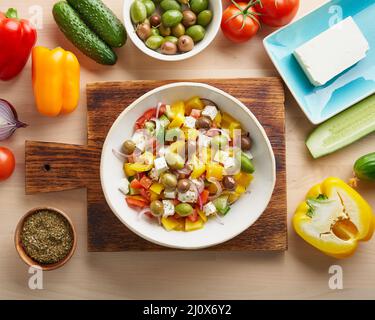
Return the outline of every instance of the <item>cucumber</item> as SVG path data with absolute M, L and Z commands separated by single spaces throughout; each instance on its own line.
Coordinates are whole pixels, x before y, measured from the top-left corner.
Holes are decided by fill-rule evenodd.
M 55 4 L 53 8 L 53 15 L 56 22 L 60 29 L 69 40 L 81 51 L 86 55 L 100 64 L 109 65 L 114 65 L 117 61 L 117 56 L 111 48 L 92 31 L 89 28 L 81 19 L 79 15 L 74 10 L 67 2 L 62 1 Z
M 375 131 L 375 94 L 354 105 L 349 109 L 346 110 L 317 127 L 310 135 L 306 141 L 306 144 L 311 154 L 314 158 L 318 158 L 336 151 L 354 142 Z
M 114 13 L 100 0 L 67 0 L 71 7 L 75 9 L 76 12 L 78 12 L 81 18 L 90 28 L 94 32 L 111 47 L 121 47 L 125 44 L 127 39 L 127 35 L 124 26 Z
M 375 181 L 375 152 L 363 156 L 361 157 L 355 162 L 354 167 L 354 172 L 356 177 L 361 180 L 370 181 Z

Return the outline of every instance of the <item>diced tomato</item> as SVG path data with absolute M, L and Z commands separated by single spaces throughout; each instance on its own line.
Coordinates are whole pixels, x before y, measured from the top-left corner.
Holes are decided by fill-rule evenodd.
M 128 206 L 138 208 L 144 208 L 148 206 L 148 204 L 144 201 L 143 201 L 138 198 L 132 197 L 133 196 L 128 196 L 127 198 L 126 196 L 126 201 L 128 205 Z
M 145 202 L 150 203 L 151 194 L 150 191 L 143 188 L 141 188 L 140 191 L 141 196 L 144 198 Z
M 173 218 L 179 220 L 177 219 L 182 219 L 185 217 L 180 216 L 180 215 L 176 213 L 172 216 Z
M 148 189 L 149 189 L 152 184 L 153 183 L 151 179 L 146 176 L 143 176 L 139 182 L 143 188 Z
M 200 196 L 202 203 L 202 204 L 206 204 L 208 201 L 209 195 L 209 191 L 205 189 L 204 189 L 200 195 Z
M 139 180 L 137 179 L 133 179 L 130 184 L 130 187 L 134 189 L 142 189 L 143 187 Z
M 186 218 L 188 219 L 192 222 L 196 222 L 198 220 L 199 216 L 196 209 L 195 209 L 192 214 L 191 214 Z
M 172 201 L 173 201 L 174 206 L 176 206 L 181 202 L 177 199 L 173 199 Z
M 136 121 L 135 125 L 135 129 L 142 129 L 144 126 L 145 122 L 149 121 L 152 118 L 156 116 L 156 108 L 153 108 L 148 110 Z
M 166 105 L 164 104 L 162 104 L 159 110 L 159 117 L 166 113 Z

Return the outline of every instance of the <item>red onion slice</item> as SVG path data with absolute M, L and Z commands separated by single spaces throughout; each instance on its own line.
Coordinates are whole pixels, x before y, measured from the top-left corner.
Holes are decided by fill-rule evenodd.
M 223 189 L 219 181 L 214 178 L 210 178 L 209 180 L 208 178 L 208 181 L 214 184 L 215 184 L 215 185 L 217 189 L 217 191 L 215 195 L 209 197 L 210 202 L 211 201 L 217 198 L 222 194 L 223 190 Z
M 2 99 L 0 99 L 0 141 L 4 140 L 10 137 L 18 128 L 22 128 L 27 126 L 28 125 L 18 120 L 18 116 L 16 111 L 12 105 L 7 101 Z

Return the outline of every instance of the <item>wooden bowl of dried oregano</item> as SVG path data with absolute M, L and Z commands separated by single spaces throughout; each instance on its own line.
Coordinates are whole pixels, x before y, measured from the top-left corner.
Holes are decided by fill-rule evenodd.
M 71 220 L 65 213 L 57 209 L 49 207 L 39 207 L 31 210 L 24 215 L 17 226 L 15 234 L 15 246 L 21 258 L 27 265 L 41 268 L 44 272 L 56 269 L 63 266 L 72 256 L 76 248 L 77 239 L 75 229 Z

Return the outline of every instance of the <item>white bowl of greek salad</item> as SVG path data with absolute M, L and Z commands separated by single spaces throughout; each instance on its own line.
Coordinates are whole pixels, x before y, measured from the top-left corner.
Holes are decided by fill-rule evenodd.
M 120 221 L 136 234 L 149 241 L 166 247 L 182 249 L 199 249 L 217 245 L 233 238 L 247 229 L 259 218 L 266 208 L 270 200 L 274 189 L 276 177 L 276 166 L 272 147 L 262 126 L 248 108 L 238 100 L 221 90 L 205 84 L 182 82 L 163 86 L 149 92 L 134 102 L 123 111 L 111 127 L 103 146 L 100 170 L 102 187 L 107 203 Z

